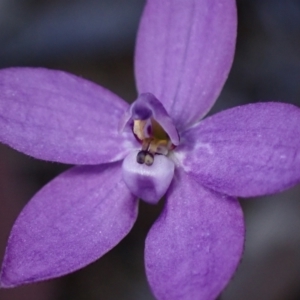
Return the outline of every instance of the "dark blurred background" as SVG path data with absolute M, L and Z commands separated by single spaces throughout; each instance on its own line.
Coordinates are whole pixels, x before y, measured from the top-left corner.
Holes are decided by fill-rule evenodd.
M 133 51 L 138 22 L 145 0 L 0 0 L 0 68 L 12 66 L 40 66 L 68 71 L 79 75 L 105 86 L 129 102 L 136 98 L 133 71 Z M 239 28 L 235 61 L 228 80 L 213 112 L 251 102 L 278 100 L 300 106 L 300 0 L 238 0 Z M 219 299 L 226 300 L 300 300 L 300 186 L 275 196 L 241 200 L 245 214 L 247 233 L 245 253 L 238 271 Z M 132 232 L 115 248 L 97 262 L 77 272 L 55 280 L 8 290 L 0 290 L 0 300 L 145 300 L 154 299 L 147 284 L 143 263 L 144 240 L 148 230 L 159 214 L 163 204 L 152 206 L 141 203 L 139 219 Z M 2 259 L 10 228 L 21 209 L 35 192 L 50 180 L 70 166 L 37 161 L 0 144 L 0 259 Z

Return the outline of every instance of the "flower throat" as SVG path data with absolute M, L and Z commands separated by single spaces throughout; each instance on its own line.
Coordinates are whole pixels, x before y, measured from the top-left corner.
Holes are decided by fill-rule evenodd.
M 137 153 L 136 161 L 140 164 L 145 164 L 149 166 L 153 164 L 154 160 L 154 156 L 157 154 L 163 155 L 167 155 L 174 147 L 170 140 L 168 135 L 157 121 L 151 118 L 144 120 L 134 120 L 133 127 L 133 132 L 136 138 L 142 145 L 142 150 Z

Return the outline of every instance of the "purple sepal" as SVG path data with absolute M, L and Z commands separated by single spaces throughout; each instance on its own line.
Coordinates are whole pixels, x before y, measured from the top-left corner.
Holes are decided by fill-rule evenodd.
M 130 231 L 137 217 L 137 199 L 129 191 L 122 179 L 120 162 L 97 166 L 82 166 L 73 168 L 57 177 L 36 194 L 23 210 L 14 225 L 9 239 L 4 260 L 2 267 L 0 283 L 1 287 L 12 287 L 26 283 L 30 283 L 60 276 L 70 273 L 83 267 L 99 258 L 116 245 Z
M 167 157 L 163 155 L 155 155 L 153 164 L 150 166 L 143 164 L 139 164 L 136 159 L 138 151 L 135 151 L 131 153 L 124 159 L 122 167 L 123 173 L 123 178 L 127 186 L 132 193 L 146 202 L 153 204 L 156 204 L 160 199 L 166 192 L 172 180 L 174 173 L 174 163 Z
M 180 132 L 196 122 L 207 113 L 216 100 L 228 75 L 233 60 L 237 28 L 236 4 L 234 0 L 176 0 L 170 1 L 152 0 L 146 2 L 138 33 L 135 57 L 135 70 L 138 93 L 151 92 L 162 102 L 172 118 Z
M 230 109 L 212 116 L 202 121 L 197 125 L 182 134 L 181 145 L 174 150 L 186 171 L 195 176 L 199 182 L 212 189 L 232 196 L 249 197 L 276 193 L 288 188 L 300 182 L 300 109 L 290 104 L 270 102 L 264 103 L 250 104 Z
M 133 147 L 135 140 L 132 135 L 120 134 L 118 130 L 118 124 L 121 117 L 126 110 L 128 106 L 122 99 L 102 87 L 83 79 L 65 72 L 38 68 L 8 68 L 0 71 L 0 141 L 23 153 L 40 159 L 73 164 L 99 164 L 119 160 L 125 157 Z
M 157 300 L 186 300 L 197 299 L 214 300 L 226 285 L 234 273 L 240 260 L 243 250 L 245 232 L 241 207 L 236 199 L 228 196 L 218 194 L 203 187 L 190 176 L 176 168 L 174 179 L 167 193 L 165 207 L 160 217 L 152 227 L 146 239 L 145 254 L 146 271 L 149 283 Z
M 134 101 L 124 115 L 120 124 L 120 129 L 122 130 L 127 127 L 132 128 L 132 122 L 135 120 L 146 120 L 152 118 L 156 120 L 161 126 L 169 136 L 172 143 L 176 146 L 179 144 L 179 136 L 176 128 L 172 120 L 166 110 L 162 104 L 153 94 L 149 93 L 144 93 L 139 96 L 135 102 Z

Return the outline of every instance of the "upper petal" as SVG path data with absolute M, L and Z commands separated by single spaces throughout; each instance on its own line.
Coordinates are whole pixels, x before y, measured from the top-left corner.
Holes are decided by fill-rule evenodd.
M 151 92 L 162 102 L 180 130 L 198 121 L 213 105 L 228 75 L 232 63 L 235 46 L 237 19 L 235 0 L 148 0 L 141 21 L 137 40 L 135 62 L 135 69 L 137 85 L 139 93 Z
M 124 135 L 118 133 L 118 124 L 121 117 L 128 105 L 111 92 L 93 83 L 65 72 L 36 68 L 11 68 L 0 71 L 0 141 L 26 154 L 41 159 L 76 164 L 93 164 L 109 162 L 123 158 L 131 147 L 130 139 Z
M 151 287 L 158 300 L 186 300 L 197 299 L 214 300 L 231 278 L 239 262 L 243 250 L 244 234 L 243 214 L 238 201 L 233 198 L 213 192 L 199 185 L 192 177 L 177 169 L 175 177 L 167 194 L 167 202 L 162 214 L 151 229 L 146 239 L 145 254 L 147 276 Z
M 300 181 L 300 109 L 292 105 L 287 104 L 270 102 L 245 105 L 224 111 L 206 119 L 182 135 L 182 146 L 177 148 L 179 158 L 186 171 L 196 176 L 204 185 L 220 192 L 235 196 L 248 197 L 274 193 L 281 191 L 292 186 Z
M 73 168 L 59 176 L 38 192 L 23 210 L 14 225 L 9 239 L 3 264 L 0 283 L 2 287 L 11 287 L 22 284 L 34 282 L 60 276 L 74 271 L 94 261 L 111 249 L 129 232 L 136 219 L 137 213 L 137 201 L 127 188 L 122 179 L 120 162 L 98 166 L 82 166 Z

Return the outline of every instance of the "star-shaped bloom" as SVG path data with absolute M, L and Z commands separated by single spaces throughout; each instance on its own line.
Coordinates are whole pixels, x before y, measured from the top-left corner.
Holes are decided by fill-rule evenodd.
M 148 0 L 140 23 L 135 54 L 135 72 L 139 97 L 130 106 L 117 96 L 100 86 L 64 72 L 36 68 L 11 68 L 0 71 L 0 138 L 2 142 L 22 152 L 39 159 L 79 165 L 58 176 L 35 195 L 21 213 L 13 227 L 8 243 L 1 274 L 1 287 L 10 287 L 65 275 L 95 261 L 117 244 L 131 229 L 136 219 L 138 198 L 154 204 L 165 194 L 166 198 L 164 209 L 148 234 L 145 247 L 145 260 L 147 277 L 154 294 L 160 300 L 214 299 L 230 280 L 238 264 L 243 251 L 244 235 L 243 214 L 236 197 L 250 197 L 274 193 L 290 187 L 300 181 L 300 110 L 292 105 L 272 102 L 245 105 L 224 111 L 208 118 L 202 119 L 214 103 L 227 77 L 233 59 L 236 34 L 236 9 L 234 0 Z

